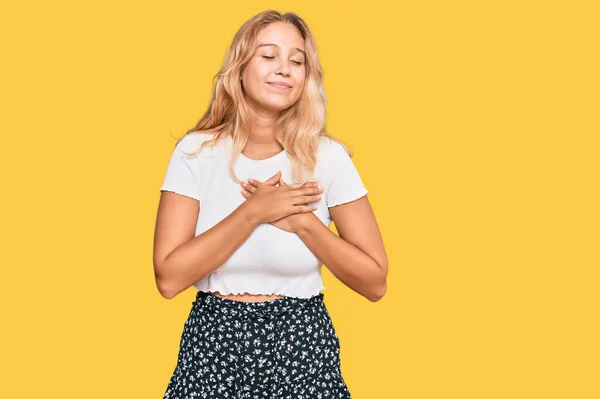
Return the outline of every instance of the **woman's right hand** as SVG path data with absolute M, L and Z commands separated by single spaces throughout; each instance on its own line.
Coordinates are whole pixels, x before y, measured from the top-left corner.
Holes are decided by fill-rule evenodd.
M 309 206 L 304 204 L 318 201 L 321 197 L 319 187 L 302 185 L 303 186 L 289 185 L 280 186 L 274 184 L 278 182 L 281 176 L 281 172 L 279 170 L 275 175 L 263 182 L 256 189 L 250 198 L 246 200 L 247 205 L 255 218 L 261 223 L 266 223 L 278 220 L 291 214 L 312 212 L 318 208 L 315 206 Z

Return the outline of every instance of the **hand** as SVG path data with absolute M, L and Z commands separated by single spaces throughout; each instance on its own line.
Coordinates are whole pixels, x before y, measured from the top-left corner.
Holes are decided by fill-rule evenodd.
M 270 179 L 264 182 L 260 182 L 249 178 L 248 183 L 242 183 L 243 190 L 242 191 L 242 195 L 246 198 L 250 198 L 254 193 L 257 188 L 261 185 L 269 184 L 272 185 L 278 184 L 282 186 L 293 188 L 308 187 L 314 187 L 319 194 L 323 192 L 323 189 L 318 187 L 318 183 L 314 182 L 305 182 L 303 185 L 297 184 L 288 185 L 281 176 L 278 181 L 273 181 Z M 273 225 L 285 231 L 296 233 L 305 221 L 314 214 L 311 212 L 309 213 L 297 213 L 269 222 Z M 317 201 L 321 199 L 321 195 L 317 195 Z
M 312 213 L 318 207 L 305 204 L 315 202 L 321 198 L 314 195 L 323 192 L 311 184 L 293 185 L 288 185 L 284 183 L 279 186 L 275 185 L 280 182 L 281 173 L 279 170 L 276 174 L 261 184 L 256 185 L 252 193 L 242 205 L 254 222 L 263 223 L 276 221 L 293 214 L 304 213 Z

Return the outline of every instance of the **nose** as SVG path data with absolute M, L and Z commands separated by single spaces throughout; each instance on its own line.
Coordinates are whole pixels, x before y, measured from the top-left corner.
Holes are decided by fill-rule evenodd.
M 284 61 L 280 62 L 276 70 L 276 73 L 288 76 L 290 75 L 290 68 L 287 61 L 286 60 L 282 60 Z

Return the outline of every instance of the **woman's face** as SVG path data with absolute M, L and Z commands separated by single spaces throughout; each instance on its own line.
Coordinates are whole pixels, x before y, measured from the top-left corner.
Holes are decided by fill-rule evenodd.
M 296 27 L 290 24 L 281 22 L 274 22 L 261 30 L 258 35 L 254 53 L 242 73 L 242 83 L 246 98 L 252 108 L 261 108 L 279 113 L 297 102 L 302 92 L 306 75 L 306 65 L 304 41 Z M 275 84 L 281 82 L 281 87 Z

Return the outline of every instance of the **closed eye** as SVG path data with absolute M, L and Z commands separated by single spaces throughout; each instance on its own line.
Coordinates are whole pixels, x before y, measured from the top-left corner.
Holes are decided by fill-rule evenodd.
M 264 58 L 269 59 L 273 59 L 276 57 L 270 56 L 262 56 Z M 297 65 L 302 65 L 302 63 L 297 61 L 291 61 Z

